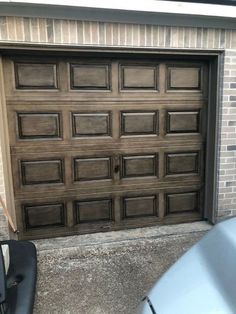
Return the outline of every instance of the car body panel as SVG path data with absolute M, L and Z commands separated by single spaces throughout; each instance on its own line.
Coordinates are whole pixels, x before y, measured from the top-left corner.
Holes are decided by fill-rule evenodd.
M 141 302 L 141 303 L 138 309 L 138 313 L 147 314 L 153 314 L 153 311 L 152 311 L 150 306 L 146 298 Z
M 157 314 L 197 314 L 201 313 L 208 314 L 230 314 L 235 313 L 236 305 L 236 272 L 235 268 L 236 254 L 236 218 L 233 218 L 217 225 L 186 253 L 161 277 L 148 294 L 148 298 Z M 139 312 L 143 314 L 146 312 Z

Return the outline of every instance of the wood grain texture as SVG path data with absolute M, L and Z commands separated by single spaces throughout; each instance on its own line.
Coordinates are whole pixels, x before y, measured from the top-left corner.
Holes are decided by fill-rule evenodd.
M 167 128 L 166 132 L 169 133 L 198 133 L 200 128 L 200 122 L 201 124 L 200 117 L 200 112 L 199 110 L 195 111 L 189 111 L 185 110 L 187 111 L 167 111 L 167 118 L 166 116 L 167 121 L 166 126 L 167 124 Z
M 62 160 L 56 160 L 52 159 L 54 160 L 43 160 L 25 161 L 21 161 L 21 169 L 22 183 L 23 185 L 40 184 L 45 184 L 62 183 L 64 179 L 63 162 Z
M 199 197 L 199 193 L 196 191 L 192 191 L 194 192 L 190 192 L 171 194 L 167 194 L 166 197 L 166 206 L 167 214 L 175 214 L 183 212 L 187 212 L 198 211 L 200 210 Z
M 107 57 L 70 56 L 70 54 L 56 58 L 52 56 L 36 57 L 17 56 L 4 59 L 4 72 L 11 155 L 17 223 L 23 239 L 37 238 L 111 230 L 160 224 L 199 220 L 203 209 L 202 194 L 204 187 L 205 156 L 207 99 L 207 64 L 202 60 L 172 60 L 161 57 L 137 58 L 133 55 L 122 59 L 118 54 Z M 15 88 L 15 64 L 38 65 L 56 65 L 57 89 L 25 88 Z M 51 72 L 49 70 L 43 84 L 52 82 Z M 27 69 L 23 76 L 28 79 Z
M 147 196 L 127 197 L 123 198 L 123 219 L 130 218 L 139 217 L 154 216 L 158 216 L 157 204 L 157 200 L 156 195 L 149 195 Z
M 112 220 L 113 215 L 112 208 L 112 199 L 98 199 L 96 200 L 87 200 L 75 202 L 76 218 L 76 222 L 79 223 L 84 223 L 102 221 L 108 221 Z
M 101 180 L 107 179 L 111 179 L 112 173 L 111 166 L 112 168 L 112 162 L 110 157 L 95 157 L 93 158 L 76 158 L 74 161 L 74 180 L 77 181 Z
M 95 90 L 108 90 L 111 88 L 110 75 L 110 67 L 107 63 L 107 65 L 95 64 L 71 64 L 71 89 L 79 89 L 84 90 L 82 89 Z
M 41 63 L 43 64 L 31 63 L 17 63 L 16 62 L 15 67 L 16 89 L 53 89 L 57 88 L 57 77 L 56 64 L 49 64 Z
M 126 178 L 131 177 L 139 177 L 152 176 L 156 176 L 157 174 L 157 157 L 154 153 L 153 155 L 132 155 L 122 156 L 122 161 L 121 159 L 122 167 L 122 177 Z
M 72 113 L 72 120 L 73 136 L 77 137 L 106 136 L 111 136 L 112 131 L 111 130 L 111 113 L 107 113 L 99 112 L 95 113 L 89 112 L 85 113 L 81 112 L 82 113 Z
M 137 112 L 131 111 L 133 112 L 121 112 L 121 134 L 124 135 L 130 136 L 131 135 L 143 135 L 147 134 L 152 135 L 157 135 L 158 133 L 158 112 L 144 112 L 146 111 L 141 112 Z
M 198 174 L 200 165 L 199 164 L 199 152 L 189 152 L 185 153 L 178 152 L 180 153 L 167 153 L 165 154 L 166 160 L 166 175 L 173 175 L 194 174 Z
M 28 205 L 24 205 L 23 208 L 25 219 L 25 229 L 40 228 L 51 227 L 64 226 L 65 224 L 65 209 L 64 204 L 59 203 L 57 204 L 48 204 Z
M 169 67 L 168 68 L 168 72 L 167 89 L 172 90 L 200 90 L 201 88 L 201 68 L 188 66 L 189 67 L 183 66 L 171 66 Z
M 130 65 L 126 64 L 128 65 L 121 65 L 120 68 L 120 80 L 121 90 L 127 90 L 131 89 L 138 90 L 157 90 L 157 86 L 158 74 L 157 66 L 143 65 Z
M 18 133 L 19 139 L 34 139 L 57 138 L 61 138 L 61 122 L 60 113 L 48 113 L 50 112 L 34 113 L 36 112 L 28 113 L 26 112 L 22 113 L 18 112 L 17 115 L 17 123 Z

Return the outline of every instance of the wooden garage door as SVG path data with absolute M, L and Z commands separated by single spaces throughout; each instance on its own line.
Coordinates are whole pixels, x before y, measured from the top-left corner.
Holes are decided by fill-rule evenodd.
M 17 222 L 21 238 L 35 238 L 110 230 L 163 223 L 183 222 L 201 219 L 203 209 L 204 187 L 204 171 L 205 123 L 207 104 L 207 91 L 208 73 L 207 64 L 201 61 L 148 58 L 87 57 L 36 57 L 19 56 L 4 58 L 4 71 L 14 188 Z

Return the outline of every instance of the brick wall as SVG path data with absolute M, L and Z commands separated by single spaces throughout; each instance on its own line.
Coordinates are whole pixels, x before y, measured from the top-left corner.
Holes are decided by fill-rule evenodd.
M 7 236 L 8 231 L 6 219 L 0 205 L 0 240 L 3 239 L 5 239 Z M 1 145 L 0 146 L 0 194 L 5 201 L 5 193 L 4 182 L 3 171 L 2 156 L 1 149 Z M 1 144 L 1 142 L 0 143 Z
M 219 193 L 218 216 L 232 215 L 236 215 L 236 144 L 236 50 L 226 50 L 225 56 L 223 98 L 222 111 L 220 117 L 222 125 L 220 139 L 221 137 L 219 162 L 220 166 L 219 171 Z
M 49 44 L 106 46 L 172 48 L 218 49 L 220 48 L 225 50 L 225 67 L 224 78 L 223 95 L 220 116 L 221 124 L 218 161 L 220 165 L 218 177 L 218 192 L 219 197 L 218 210 L 218 217 L 221 217 L 236 214 L 236 118 L 236 30 L 196 28 L 190 27 L 177 27 L 150 25 L 124 24 L 82 21 L 35 18 L 7 17 L 0 17 L 0 41 L 5 42 L 16 42 L 42 44 L 42 43 Z M 2 172 L 0 169 L 0 188 L 2 192 Z
M 215 29 L 211 29 L 187 27 L 178 27 L 147 25 L 127 24 L 96 22 L 80 21 L 32 18 L 10 17 L 0 17 L 0 41 L 19 42 L 62 44 L 81 45 L 120 46 L 150 47 L 183 48 L 194 48 L 213 49 L 215 48 L 236 49 L 236 30 Z

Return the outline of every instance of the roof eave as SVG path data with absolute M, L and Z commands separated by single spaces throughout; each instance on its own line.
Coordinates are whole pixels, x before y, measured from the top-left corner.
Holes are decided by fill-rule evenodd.
M 98 21 L 101 22 L 114 22 L 123 23 L 146 24 L 160 25 L 173 26 L 181 26 L 198 27 L 217 28 L 236 29 L 236 20 L 234 17 L 216 16 L 198 15 L 178 13 L 154 12 L 127 10 L 87 7 L 54 5 L 23 3 L 0 2 L 0 16 L 12 16 L 35 17 L 62 19 Z

